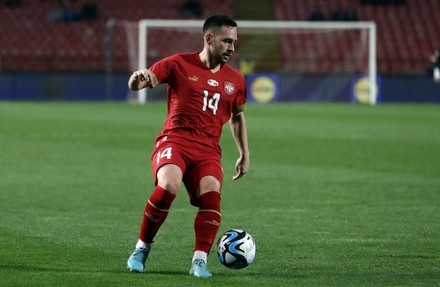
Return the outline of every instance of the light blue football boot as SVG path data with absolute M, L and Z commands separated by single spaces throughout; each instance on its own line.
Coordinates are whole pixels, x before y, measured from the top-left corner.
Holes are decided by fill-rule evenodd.
M 213 275 L 208 271 L 207 266 L 207 265 L 204 260 L 200 259 L 196 259 L 192 264 L 189 274 L 194 276 L 197 277 L 210 277 Z
M 130 272 L 134 272 L 143 273 L 145 269 L 145 263 L 150 251 L 150 249 L 144 248 L 136 248 L 132 253 L 127 262 L 127 269 L 131 270 L 130 271 Z

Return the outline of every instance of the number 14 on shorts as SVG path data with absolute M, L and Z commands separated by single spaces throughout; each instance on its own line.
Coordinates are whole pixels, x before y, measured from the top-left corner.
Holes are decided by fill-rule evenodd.
M 161 158 L 165 158 L 169 160 L 171 159 L 172 155 L 172 147 L 167 147 L 169 148 L 166 148 L 162 151 L 158 151 L 157 154 L 157 164 L 159 163 Z

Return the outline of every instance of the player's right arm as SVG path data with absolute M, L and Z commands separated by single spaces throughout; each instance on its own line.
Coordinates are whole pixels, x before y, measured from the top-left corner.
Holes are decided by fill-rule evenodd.
M 134 91 L 138 91 L 144 88 L 149 87 L 153 88 L 154 87 L 158 84 L 158 80 L 156 76 L 151 70 L 147 69 L 142 69 L 144 70 L 140 70 L 133 72 L 129 79 L 128 84 L 129 89 L 133 90 Z

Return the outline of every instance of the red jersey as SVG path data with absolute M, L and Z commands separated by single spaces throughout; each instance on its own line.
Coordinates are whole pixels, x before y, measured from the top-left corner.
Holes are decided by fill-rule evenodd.
M 168 99 L 168 114 L 162 132 L 158 135 L 158 139 L 167 136 L 171 136 L 185 139 L 218 148 L 223 126 L 230 118 L 233 110 L 245 104 L 247 95 L 244 76 L 225 63 L 215 74 L 201 61 L 197 52 L 192 53 L 178 54 L 163 59 L 153 65 L 150 69 L 156 76 L 159 83 L 167 83 Z

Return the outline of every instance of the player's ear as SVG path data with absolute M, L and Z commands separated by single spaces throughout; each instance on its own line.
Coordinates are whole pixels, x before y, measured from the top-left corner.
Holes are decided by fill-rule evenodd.
M 213 36 L 211 33 L 207 33 L 205 36 L 205 40 L 208 45 L 211 45 L 212 44 Z

